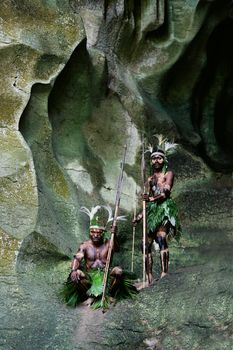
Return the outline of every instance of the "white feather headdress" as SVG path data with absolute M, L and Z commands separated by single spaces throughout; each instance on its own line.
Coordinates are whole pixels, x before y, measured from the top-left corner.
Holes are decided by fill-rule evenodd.
M 109 206 L 103 206 L 103 208 L 105 208 L 108 212 L 109 216 L 108 214 L 108 219 L 106 224 L 113 221 L 114 217 L 113 216 L 112 208 Z M 117 216 L 117 221 L 124 221 L 128 220 L 126 218 L 126 216 Z
M 84 206 L 80 208 L 80 211 L 86 214 L 90 219 L 90 227 L 95 228 L 99 228 L 104 230 L 105 228 L 105 226 L 101 219 L 100 221 L 100 216 L 98 214 L 99 210 L 100 212 L 101 206 L 99 205 L 96 206 L 91 208 L 91 210 L 85 207 Z
M 105 230 L 108 223 L 114 220 L 112 210 L 110 206 L 101 205 L 97 205 L 97 206 L 91 208 L 91 210 L 90 210 L 84 206 L 80 208 L 80 211 L 86 214 L 90 219 L 90 228 L 99 228 Z M 116 221 L 121 221 L 126 220 L 126 216 L 118 216 Z M 104 213 L 102 209 L 104 209 Z
M 80 208 L 80 212 L 82 212 L 89 216 L 90 220 L 92 220 L 94 216 L 98 211 L 101 207 L 102 206 L 98 205 L 96 206 L 91 208 L 91 210 L 90 210 L 87 208 L 83 206 Z
M 172 154 L 176 149 L 178 145 L 178 144 L 168 140 L 169 139 L 165 137 L 161 134 L 155 134 L 154 136 L 156 137 L 157 141 L 155 146 L 152 146 L 150 143 L 146 152 L 150 152 L 151 154 L 151 156 L 156 153 L 161 155 L 166 156 Z

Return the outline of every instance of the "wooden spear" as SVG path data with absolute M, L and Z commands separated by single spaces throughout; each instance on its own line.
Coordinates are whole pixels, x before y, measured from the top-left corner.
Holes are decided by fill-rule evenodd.
M 146 199 L 143 198 L 143 213 L 142 211 L 143 217 L 143 282 L 142 287 L 145 288 L 146 280 L 146 275 L 149 282 L 150 284 L 149 277 L 149 273 L 148 269 L 149 265 L 148 247 L 147 230 L 147 225 L 146 206 Z M 145 162 L 145 152 L 144 137 L 142 137 L 142 153 L 141 168 L 141 172 L 143 187 L 143 193 L 144 195 L 146 191 L 145 180 L 146 175 Z
M 143 199 L 143 283 L 142 287 L 145 288 L 146 278 L 146 202 L 144 198 Z M 141 172 L 143 187 L 143 195 L 145 192 L 145 152 L 144 141 L 144 137 L 142 137 L 142 153 L 141 168 Z
M 135 271 L 134 270 L 134 258 L 135 242 L 135 238 L 136 228 L 133 224 L 132 244 L 132 248 L 131 261 L 131 272 Z M 135 190 L 134 207 L 134 214 L 133 219 L 135 222 L 136 218 L 137 196 L 137 186 Z
M 110 239 L 108 253 L 105 268 L 103 280 L 103 290 L 101 302 L 102 311 L 104 312 L 105 310 L 105 306 L 106 292 L 108 277 L 111 259 L 114 242 L 115 231 L 116 227 L 119 208 L 122 189 L 123 181 L 123 173 L 126 156 L 127 146 L 126 144 L 124 147 L 125 148 L 122 162 L 121 163 L 121 169 L 120 174 L 118 180 L 116 197 L 115 204 L 115 210 L 113 219 L 111 237 Z

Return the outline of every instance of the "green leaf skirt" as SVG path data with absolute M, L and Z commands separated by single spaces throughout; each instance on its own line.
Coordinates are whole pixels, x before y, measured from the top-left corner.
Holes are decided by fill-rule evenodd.
M 100 269 L 94 269 L 88 272 L 85 272 L 85 278 L 77 282 L 72 281 L 70 275 L 60 291 L 60 296 L 65 303 L 69 306 L 74 307 L 80 303 L 84 301 L 89 297 L 93 298 L 92 309 L 96 309 L 102 307 L 101 302 L 103 290 L 103 284 L 104 270 Z M 110 276 L 108 280 L 106 302 L 105 308 L 109 307 L 110 298 L 114 298 L 115 301 L 117 301 L 128 298 L 133 299 L 138 293 L 137 289 L 133 284 L 136 278 L 135 274 L 123 270 L 121 277 L 117 278 Z
M 178 215 L 178 209 L 173 199 L 169 198 L 167 199 L 162 201 L 154 202 L 149 202 L 147 205 L 147 228 L 148 232 L 153 232 L 157 230 L 159 226 L 163 226 L 168 224 L 169 223 L 170 230 L 169 234 L 173 236 L 178 240 L 180 238 L 181 230 L 180 223 Z

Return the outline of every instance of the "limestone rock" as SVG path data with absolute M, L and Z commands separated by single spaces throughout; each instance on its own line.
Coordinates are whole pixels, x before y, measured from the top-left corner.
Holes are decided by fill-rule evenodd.
M 232 214 L 232 130 L 232 35 L 233 31 L 232 2 L 228 0 L 165 1 L 41 0 L 3 0 L 0 12 L 0 108 L 1 184 L 0 205 L 1 253 L 3 272 L 1 276 L 1 292 L 3 303 L 0 308 L 5 320 L 0 329 L 3 349 L 101 349 L 105 348 L 130 349 L 230 349 L 232 344 L 231 282 Z M 171 243 L 171 276 L 141 293 L 135 302 L 126 302 L 113 308 L 105 315 L 98 315 L 99 323 L 96 327 L 96 315 L 83 308 L 71 311 L 61 304 L 57 295 L 59 288 L 69 272 L 70 259 L 80 242 L 88 238 L 88 221 L 78 212 L 81 205 L 89 207 L 101 203 L 114 205 L 116 186 L 124 145 L 128 146 L 121 206 L 122 214 L 128 215 L 128 222 L 120 227 L 118 235 L 123 251 L 113 259 L 127 269 L 130 265 L 131 241 L 131 217 L 135 202 L 135 191 L 139 192 L 142 186 L 140 170 L 141 147 L 140 140 L 143 132 L 147 143 L 153 143 L 155 133 L 163 133 L 180 143 L 178 153 L 168 158 L 176 176 L 173 194 L 179 206 L 184 233 L 179 244 Z M 136 240 L 135 271 L 141 277 L 141 233 L 138 227 Z M 159 269 L 157 257 L 155 252 L 155 275 Z

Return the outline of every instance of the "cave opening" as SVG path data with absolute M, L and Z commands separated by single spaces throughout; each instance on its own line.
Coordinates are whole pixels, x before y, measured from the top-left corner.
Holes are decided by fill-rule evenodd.
M 233 107 L 232 103 L 233 97 L 233 47 L 231 44 L 233 40 L 233 19 L 229 18 L 221 23 L 216 27 L 208 41 L 207 50 L 208 62 L 209 60 L 213 73 L 217 74 L 218 70 L 221 75 L 221 90 L 218 95 L 216 101 L 216 105 L 214 117 L 214 130 L 217 141 L 226 154 L 233 156 L 233 117 L 232 119 L 233 111 Z

